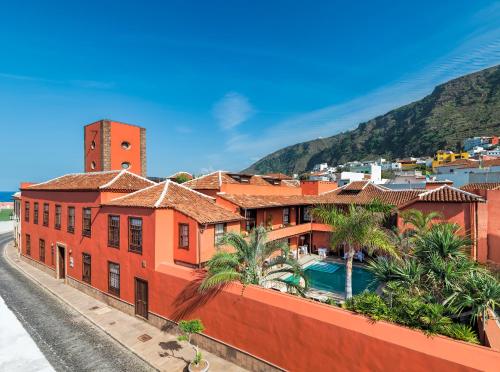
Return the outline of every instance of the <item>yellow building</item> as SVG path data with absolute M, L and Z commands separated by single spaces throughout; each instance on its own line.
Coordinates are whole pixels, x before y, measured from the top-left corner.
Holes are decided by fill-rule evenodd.
M 467 152 L 454 153 L 453 151 L 445 150 L 439 150 L 434 157 L 432 164 L 433 171 L 437 167 L 454 161 L 460 159 L 468 159 L 469 157 L 469 153 Z

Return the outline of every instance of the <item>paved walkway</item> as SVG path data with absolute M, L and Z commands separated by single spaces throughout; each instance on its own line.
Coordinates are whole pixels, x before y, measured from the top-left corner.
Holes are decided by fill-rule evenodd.
M 182 371 L 187 370 L 186 365 L 193 357 L 193 349 L 184 343 L 177 342 L 177 336 L 163 331 L 137 318 L 130 316 L 99 301 L 35 268 L 29 264 L 20 260 L 12 243 L 7 246 L 5 252 L 7 260 L 15 267 L 61 300 L 66 303 L 120 343 L 157 369 L 163 371 Z M 238 372 L 245 370 L 225 360 L 205 351 L 203 355 L 210 363 L 211 371 Z M 140 337 L 144 335 L 149 335 L 141 340 Z

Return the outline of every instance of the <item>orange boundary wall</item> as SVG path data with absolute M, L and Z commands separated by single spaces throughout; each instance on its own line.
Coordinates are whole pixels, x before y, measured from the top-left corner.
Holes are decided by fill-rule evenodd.
M 474 370 L 497 371 L 500 364 L 500 353 L 482 346 L 477 346 L 439 336 L 428 337 L 424 333 L 384 322 L 373 322 L 364 317 L 345 310 L 254 286 L 247 286 L 244 290 L 239 283 L 232 284 L 215 294 L 201 295 L 196 291 L 200 278 L 195 271 L 173 265 L 159 264 L 155 278 L 157 291 L 153 291 L 150 311 L 172 320 L 201 318 L 206 327 L 206 334 L 290 371 L 319 371 L 342 370 L 371 371 L 470 371 Z

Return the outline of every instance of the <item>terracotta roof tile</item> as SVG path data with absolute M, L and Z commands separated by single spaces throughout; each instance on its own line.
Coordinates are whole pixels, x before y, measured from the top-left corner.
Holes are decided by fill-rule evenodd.
M 199 190 L 219 190 L 222 183 L 230 183 L 237 184 L 238 182 L 227 175 L 228 172 L 218 171 L 194 179 L 186 182 L 185 181 L 184 185 L 192 189 Z
M 459 189 L 465 190 L 463 191 L 473 192 L 477 190 L 500 190 L 500 182 L 496 182 L 492 183 L 471 183 L 463 186 Z
M 406 206 L 416 201 L 429 202 L 466 202 L 484 201 L 478 196 L 447 185 L 430 190 L 420 190 L 416 189 L 410 190 L 389 190 L 383 187 L 369 183 L 360 190 L 361 185 L 359 184 L 351 188 L 344 186 L 335 190 L 318 195 L 319 202 L 323 204 L 356 204 L 361 205 L 369 203 L 376 200 L 399 207 Z
M 466 167 L 470 166 L 473 167 L 480 162 L 476 160 L 466 159 L 457 159 L 457 160 L 450 162 L 444 163 L 438 166 L 436 166 L 436 168 L 443 167 L 457 167 L 461 166 Z
M 184 185 L 192 189 L 199 190 L 220 190 L 221 184 L 245 184 L 261 186 L 268 186 L 272 185 L 281 186 L 297 187 L 297 183 L 292 180 L 283 180 L 265 176 L 241 174 L 237 173 L 231 173 L 223 171 L 218 171 L 194 179 L 184 183 Z M 277 184 L 273 183 L 278 180 Z M 246 180 L 248 181 L 241 181 Z
M 496 166 L 500 166 L 500 159 L 493 159 L 489 160 L 484 160 L 482 163 L 482 167 L 489 167 Z
M 351 182 L 345 186 L 343 190 L 348 191 L 350 190 L 359 191 L 363 190 L 366 186 L 370 184 L 370 182 L 368 181 L 353 181 Z
M 285 174 L 281 173 L 269 173 L 267 174 L 266 174 L 262 177 L 267 177 L 275 179 L 286 180 L 292 180 L 292 177 L 289 176 Z
M 482 198 L 474 194 L 446 185 L 441 187 L 421 193 L 418 198 L 422 201 L 433 202 L 466 202 L 483 201 Z
M 95 190 L 112 191 L 135 191 L 150 186 L 155 183 L 125 170 L 120 171 L 115 171 L 93 172 L 69 174 L 58 177 L 42 183 L 31 185 L 23 189 L 28 190 L 81 191 L 91 191 Z
M 214 223 L 243 220 L 243 217 L 215 204 L 215 200 L 212 198 L 197 192 L 175 182 L 169 180 L 113 200 L 105 204 L 111 206 L 135 207 L 154 208 L 169 208 L 174 209 L 192 218 L 200 223 Z
M 317 203 L 318 200 L 316 196 L 303 195 L 258 195 L 236 194 L 231 194 L 219 193 L 218 196 L 235 204 L 242 208 L 252 209 L 257 208 L 265 208 L 280 207 L 298 205 L 311 205 Z

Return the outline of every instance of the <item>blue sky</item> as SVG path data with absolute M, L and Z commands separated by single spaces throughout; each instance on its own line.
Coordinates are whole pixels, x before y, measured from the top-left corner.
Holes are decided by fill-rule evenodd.
M 327 2 L 293 1 L 206 1 L 133 2 L 119 1 L 3 2 L 0 17 L 0 114 L 2 172 L 0 190 L 14 190 L 20 181 L 40 181 L 66 173 L 83 171 L 83 125 L 104 117 L 147 127 L 149 175 L 164 176 L 180 169 L 198 173 L 216 169 L 241 170 L 259 158 L 284 146 L 311 139 L 328 136 L 354 127 L 359 123 L 428 94 L 435 85 L 455 77 L 500 63 L 500 3 L 491 1 L 331 1 Z

